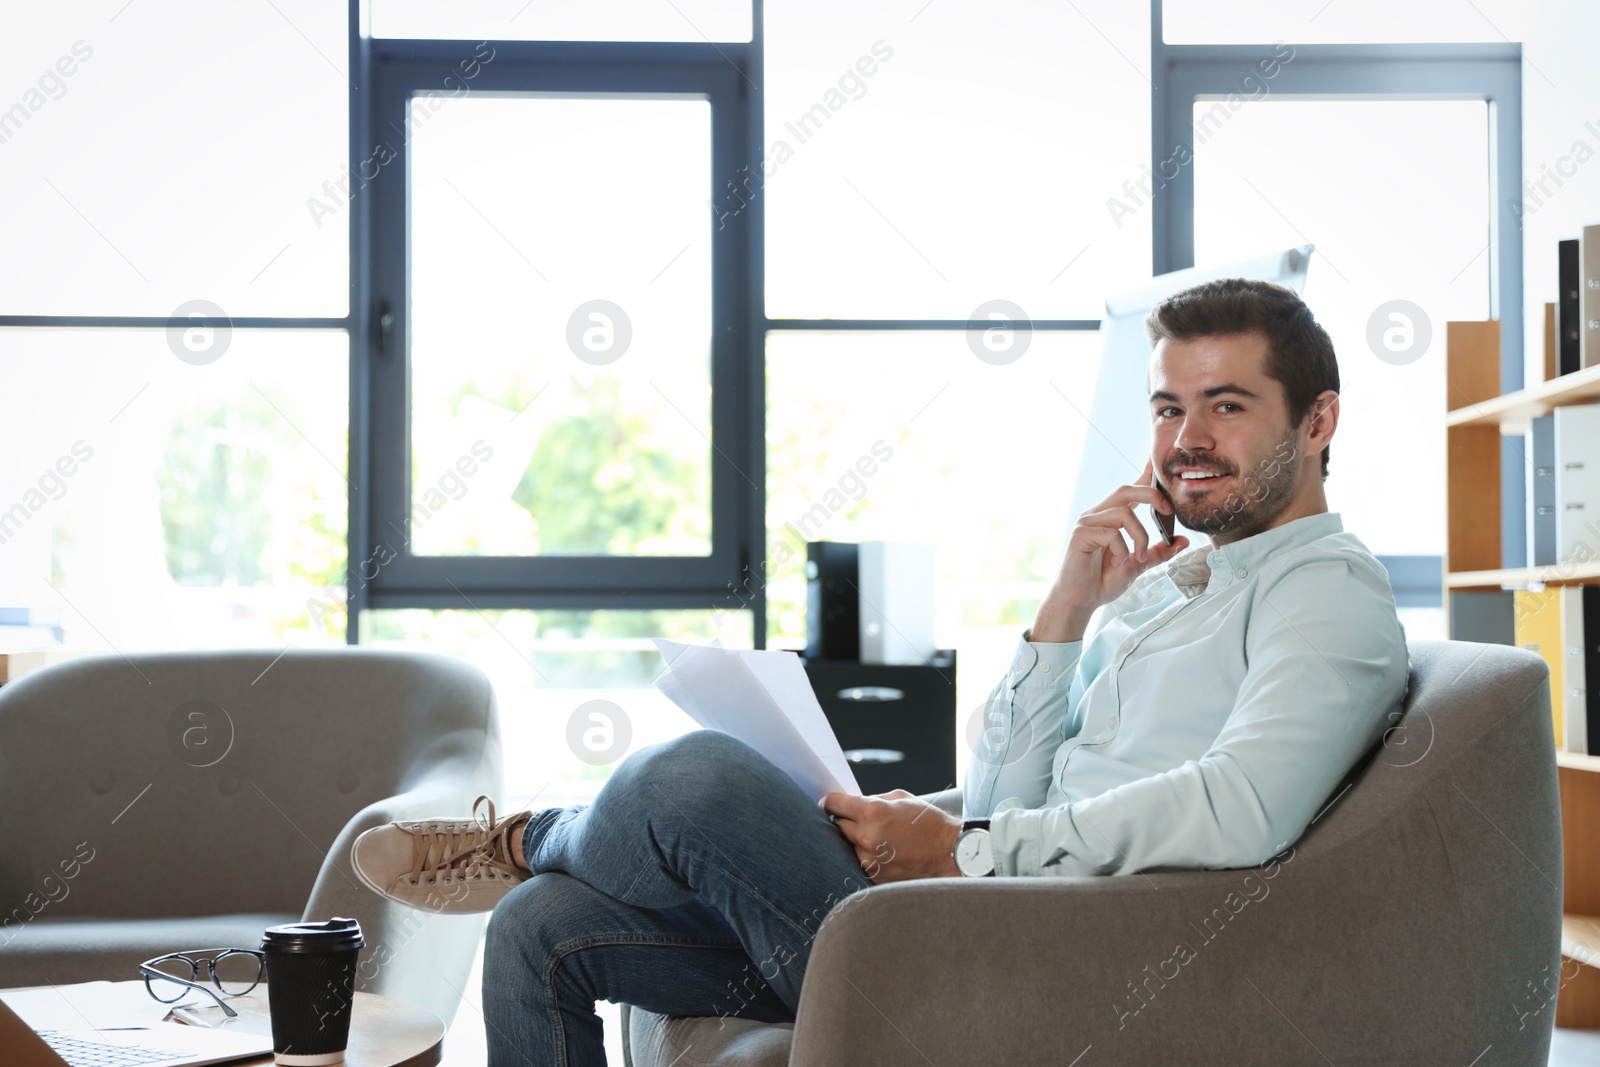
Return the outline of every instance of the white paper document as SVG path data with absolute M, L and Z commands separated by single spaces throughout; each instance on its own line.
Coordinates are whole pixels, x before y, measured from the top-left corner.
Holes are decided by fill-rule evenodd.
M 657 639 L 655 643 L 668 666 L 655 686 L 702 726 L 723 731 L 746 743 L 785 772 L 816 802 L 827 792 L 841 792 L 858 796 L 862 794 L 840 745 L 817 700 L 797 653 L 784 651 L 728 649 L 716 646 Z

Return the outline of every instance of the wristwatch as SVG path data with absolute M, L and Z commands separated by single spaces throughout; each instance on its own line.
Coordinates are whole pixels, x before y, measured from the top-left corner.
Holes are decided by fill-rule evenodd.
M 965 820 L 953 851 L 953 858 L 961 874 L 970 877 L 994 876 L 996 872 L 991 849 L 990 819 Z

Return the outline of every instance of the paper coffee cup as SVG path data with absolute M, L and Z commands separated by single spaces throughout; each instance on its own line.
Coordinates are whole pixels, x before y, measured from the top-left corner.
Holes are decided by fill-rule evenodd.
M 358 920 L 337 917 L 323 922 L 304 922 L 267 928 L 260 946 L 266 955 L 266 975 L 275 1061 L 286 1067 L 320 1067 L 343 1062 L 348 1041 L 359 952 L 364 944 Z

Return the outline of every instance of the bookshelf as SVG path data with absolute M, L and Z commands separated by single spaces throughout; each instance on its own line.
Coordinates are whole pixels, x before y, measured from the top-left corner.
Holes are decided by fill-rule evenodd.
M 1570 373 L 1510 394 L 1500 395 L 1500 322 L 1448 322 L 1446 340 L 1447 521 L 1444 572 L 1447 621 L 1452 594 L 1600 582 L 1600 561 L 1531 568 L 1504 568 L 1501 539 L 1500 437 L 1527 433 L 1529 421 L 1562 405 L 1600 402 L 1600 365 Z M 1600 756 L 1557 751 L 1563 844 L 1562 965 L 1557 996 L 1555 1026 L 1600 1030 Z

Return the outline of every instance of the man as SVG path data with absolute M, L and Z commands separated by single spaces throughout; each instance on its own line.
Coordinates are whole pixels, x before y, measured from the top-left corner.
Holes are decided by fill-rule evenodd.
M 1123 486 L 1081 518 L 1069 541 L 1062 569 L 987 709 L 996 724 L 963 783 L 967 818 L 986 814 L 994 869 L 1001 875 L 1097 875 L 1167 868 L 1244 867 L 1260 863 L 1299 838 L 1349 767 L 1380 738 L 1403 700 L 1408 668 L 1405 640 L 1384 569 L 1327 508 L 1323 487 L 1339 411 L 1338 372 L 1331 340 L 1295 293 L 1268 283 L 1233 279 L 1204 284 L 1169 297 L 1146 320 L 1153 349 L 1149 372 L 1152 451 L 1137 484 Z M 1188 538 L 1152 545 L 1133 511 L 1140 504 L 1165 512 L 1212 542 L 1186 551 Z
M 1351 765 L 1380 737 L 1402 701 L 1408 668 L 1404 635 L 1383 568 L 1328 510 L 1322 484 L 1340 408 L 1333 344 L 1295 293 L 1269 283 L 1232 279 L 1199 285 L 1167 299 L 1149 315 L 1152 448 L 1141 475 L 1078 519 L 1057 577 L 985 709 L 989 727 L 964 781 L 965 824 L 900 789 L 873 798 L 828 793 L 817 806 L 778 768 L 726 733 L 705 729 L 635 752 L 618 766 L 592 805 L 484 819 L 392 824 L 361 835 L 352 860 L 369 887 L 398 901 L 448 910 L 493 910 L 486 947 L 483 995 L 491 1064 L 604 1064 L 597 999 L 630 1003 L 660 1013 L 792 1021 L 811 944 L 824 917 L 870 883 L 945 876 L 1122 874 L 1159 868 L 1254 866 L 1298 838 Z M 1134 510 L 1145 505 L 1210 538 L 1210 546 L 1152 543 Z

